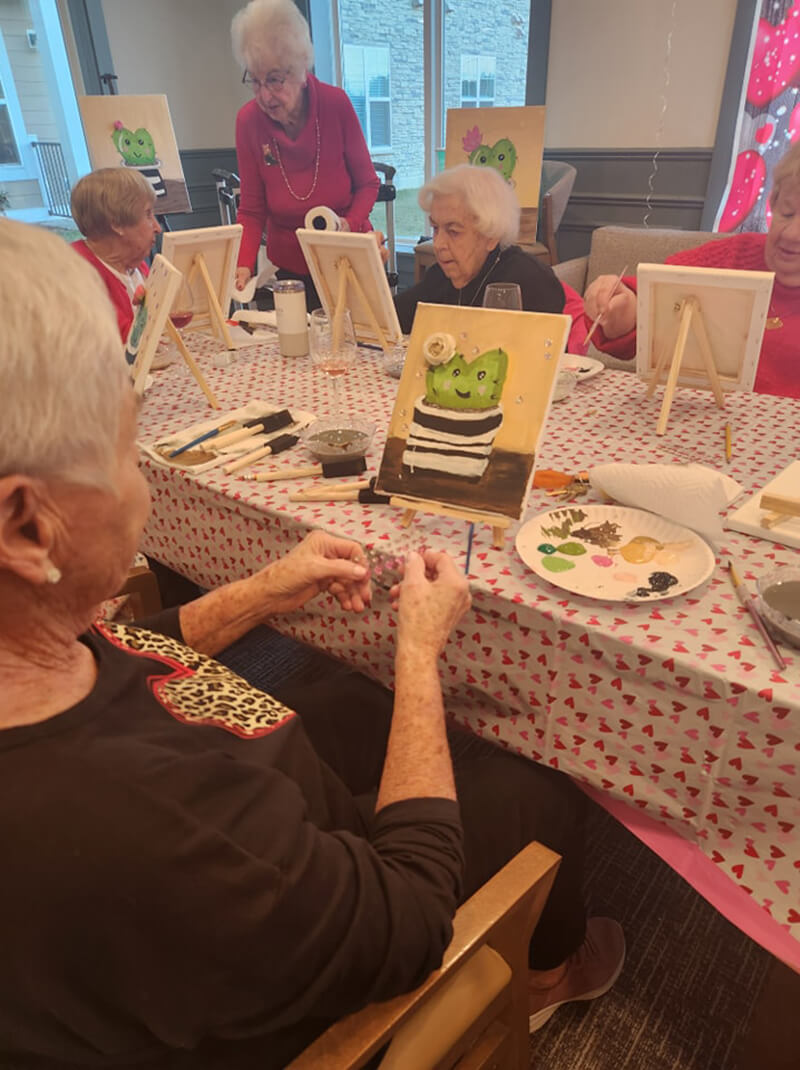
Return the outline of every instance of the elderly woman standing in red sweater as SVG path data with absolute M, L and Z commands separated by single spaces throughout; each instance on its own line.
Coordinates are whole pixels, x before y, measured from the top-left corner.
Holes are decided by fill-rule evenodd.
M 343 90 L 320 82 L 310 71 L 314 55 L 307 24 L 292 0 L 253 0 L 235 16 L 231 27 L 234 53 L 245 70 L 243 81 L 253 89 L 254 98 L 239 111 L 236 124 L 236 144 L 241 190 L 238 220 L 244 227 L 235 284 L 241 290 L 250 278 L 265 225 L 267 232 L 267 253 L 281 278 L 301 278 L 305 283 L 310 308 L 319 305 L 295 232 L 310 209 L 324 204 L 342 218 L 346 230 L 371 231 L 368 217 L 380 187 L 356 113 Z
M 770 200 L 772 218 L 768 234 L 742 233 L 675 254 L 667 259 L 666 264 L 746 270 L 773 271 L 775 275 L 770 307 L 754 388 L 754 392 L 800 398 L 800 238 L 800 145 L 799 141 L 785 155 L 775 169 Z M 627 277 L 611 296 L 616 277 L 600 275 L 587 289 L 584 300 L 586 322 L 591 322 L 602 310 L 603 314 L 594 342 L 598 349 L 621 360 L 632 359 L 636 351 L 636 317 L 637 301 L 635 277 Z

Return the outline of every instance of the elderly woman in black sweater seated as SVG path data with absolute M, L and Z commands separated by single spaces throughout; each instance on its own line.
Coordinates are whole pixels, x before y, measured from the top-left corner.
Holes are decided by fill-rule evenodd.
M 562 286 L 551 270 L 514 244 L 519 228 L 520 208 L 514 191 L 495 169 L 464 164 L 441 172 L 422 187 L 418 196 L 419 205 L 429 215 L 433 232 L 433 246 L 437 263 L 428 270 L 419 284 L 397 296 L 395 302 L 403 333 L 410 333 L 418 302 L 464 306 L 481 306 L 487 284 L 494 282 L 516 283 L 520 286 L 523 310 L 558 314 L 564 310 L 565 296 Z
M 249 576 L 135 626 L 93 623 L 97 605 L 120 587 L 145 525 L 150 495 L 137 461 L 135 397 L 129 383 L 117 322 L 100 276 L 56 236 L 0 219 L 0 395 L 5 400 L 0 432 L 0 837 L 0 1066 L 30 1069 L 91 1066 L 277 1070 L 337 1016 L 416 987 L 441 960 L 456 905 L 529 840 L 540 839 L 564 857 L 530 948 L 530 1027 L 537 1028 L 565 1001 L 597 997 L 615 981 L 625 952 L 621 930 L 611 919 L 586 919 L 581 892 L 581 792 L 562 774 L 461 735 L 451 763 L 437 664 L 450 630 L 470 605 L 465 576 L 444 553 L 410 554 L 402 582 L 393 589 L 397 652 L 394 694 L 353 674 L 282 686 L 275 698 L 254 688 L 212 658 L 252 626 L 323 595 L 362 615 L 372 598 L 364 554 L 359 544 L 316 530 L 285 556 Z

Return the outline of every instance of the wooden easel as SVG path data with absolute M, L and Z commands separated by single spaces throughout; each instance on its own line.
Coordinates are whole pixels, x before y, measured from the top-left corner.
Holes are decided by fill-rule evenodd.
M 232 350 L 236 348 L 228 328 L 227 322 L 220 305 L 219 300 L 213 285 L 204 256 L 202 252 L 197 252 L 194 256 L 186 280 L 190 287 L 192 280 L 198 272 L 207 296 L 209 309 L 208 314 L 212 329 L 217 330 L 228 350 Z
M 694 330 L 703 361 L 706 376 L 719 408 L 725 408 L 724 395 L 711 348 L 700 305 L 696 297 L 690 296 L 674 305 L 675 312 L 680 312 L 679 327 L 666 381 L 664 396 L 656 429 L 657 435 L 663 435 L 666 431 L 669 415 L 690 329 Z M 669 354 L 669 349 L 665 347 L 660 354 L 647 390 L 647 398 L 652 397 L 664 370 Z
M 341 344 L 344 311 L 348 308 L 347 301 L 348 286 L 352 288 L 366 310 L 369 323 L 381 348 L 387 353 L 392 347 L 378 322 L 371 305 L 348 257 L 340 255 L 335 262 L 337 273 L 337 290 L 335 302 L 328 292 L 329 304 L 333 309 L 332 326 L 334 351 Z M 317 268 L 322 279 L 326 278 L 317 257 Z
M 180 333 L 174 325 L 168 316 L 166 322 L 166 330 L 169 337 L 175 344 L 193 376 L 204 393 L 212 409 L 219 409 L 220 405 L 193 357 L 187 348 Z
M 506 529 L 512 524 L 512 519 L 500 515 L 464 509 L 442 503 L 396 496 L 391 496 L 390 505 L 405 509 L 400 525 L 405 528 L 410 526 L 417 512 L 421 512 L 461 519 L 474 524 L 486 524 L 492 528 L 492 545 L 499 550 L 503 547 Z

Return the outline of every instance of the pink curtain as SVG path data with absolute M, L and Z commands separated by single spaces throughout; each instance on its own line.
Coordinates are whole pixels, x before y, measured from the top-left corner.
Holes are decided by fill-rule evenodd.
M 746 90 L 739 119 L 728 181 L 716 219 L 714 229 L 721 232 L 762 232 L 768 229 L 770 218 L 768 199 L 774 167 L 789 147 L 800 135 L 800 0 L 762 0 L 754 31 L 746 77 Z

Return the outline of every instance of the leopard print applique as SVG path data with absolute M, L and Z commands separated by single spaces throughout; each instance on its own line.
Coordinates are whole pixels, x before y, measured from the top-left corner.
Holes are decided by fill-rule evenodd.
M 168 713 L 181 723 L 211 725 L 224 729 L 241 738 L 256 738 L 266 735 L 294 716 L 294 712 L 269 695 L 252 686 L 229 669 L 172 638 L 150 631 L 112 622 L 97 622 L 94 629 L 115 646 L 135 656 L 143 656 L 161 663 L 171 671 L 150 677 L 147 681 L 153 696 Z

